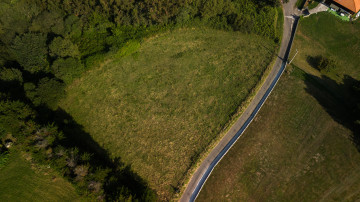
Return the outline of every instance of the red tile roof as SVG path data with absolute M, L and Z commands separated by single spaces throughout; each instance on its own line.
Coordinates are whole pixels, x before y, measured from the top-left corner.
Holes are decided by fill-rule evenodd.
M 360 10 L 360 0 L 335 0 L 333 1 L 339 4 L 353 12 L 356 13 Z

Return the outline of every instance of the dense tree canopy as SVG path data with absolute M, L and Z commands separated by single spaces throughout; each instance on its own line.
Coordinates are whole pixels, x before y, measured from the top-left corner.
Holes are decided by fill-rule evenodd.
M 45 70 L 48 65 L 47 57 L 48 49 L 46 43 L 47 38 L 45 34 L 26 33 L 20 37 L 19 35 L 14 39 L 13 44 L 11 47 L 11 51 L 14 57 L 19 64 L 26 70 L 33 73 L 38 71 Z
M 31 120 L 35 115 L 34 111 L 28 106 L 25 104 L 19 101 L 6 101 L 2 100 L 4 101 L 0 101 L 0 127 L 2 131 L 0 131 L 0 134 L 3 135 L 10 132 L 14 134 L 18 134 L 23 132 L 27 126 L 27 121 Z

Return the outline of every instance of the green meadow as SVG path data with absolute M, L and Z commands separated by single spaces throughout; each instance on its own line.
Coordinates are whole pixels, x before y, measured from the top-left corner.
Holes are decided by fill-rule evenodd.
M 203 28 L 186 28 L 156 35 L 143 41 L 138 48 L 127 52 L 123 49 L 122 57 L 110 57 L 98 66 L 83 74 L 81 78 L 75 81 L 66 89 L 67 97 L 61 101 L 60 106 L 68 112 L 90 134 L 93 139 L 110 152 L 112 157 L 120 157 L 123 162 L 130 165 L 135 172 L 149 182 L 151 188 L 156 190 L 161 199 L 169 200 L 184 183 L 185 177 L 200 155 L 214 139 L 218 137 L 225 126 L 240 109 L 251 94 L 273 59 L 273 55 L 276 45 L 271 41 L 258 36 Z

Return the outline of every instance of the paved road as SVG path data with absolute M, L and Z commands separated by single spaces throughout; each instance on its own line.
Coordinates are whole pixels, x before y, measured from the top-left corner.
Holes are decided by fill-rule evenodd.
M 289 2 L 283 5 L 284 17 L 283 36 L 278 56 L 273 68 L 267 78 L 263 85 L 257 93 L 249 106 L 228 132 L 196 170 L 186 188 L 180 200 L 181 202 L 194 201 L 201 190 L 201 189 L 214 168 L 242 134 L 256 115 L 276 84 L 284 70 L 286 66 L 293 39 L 296 29 L 300 12 L 295 7 L 296 0 L 289 0 Z

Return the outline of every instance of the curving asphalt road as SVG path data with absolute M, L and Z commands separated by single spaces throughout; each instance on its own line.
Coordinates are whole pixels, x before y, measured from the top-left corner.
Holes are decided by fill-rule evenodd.
M 296 10 L 295 7 L 296 0 L 289 0 L 289 2 L 284 4 L 283 5 L 284 16 L 283 35 L 278 57 L 271 71 L 266 80 L 248 107 L 245 111 L 218 144 L 201 164 L 195 172 L 180 199 L 181 202 L 194 202 L 206 181 L 215 167 L 243 133 L 252 121 L 274 88 L 284 71 L 287 64 L 288 58 L 297 27 L 300 11 Z

